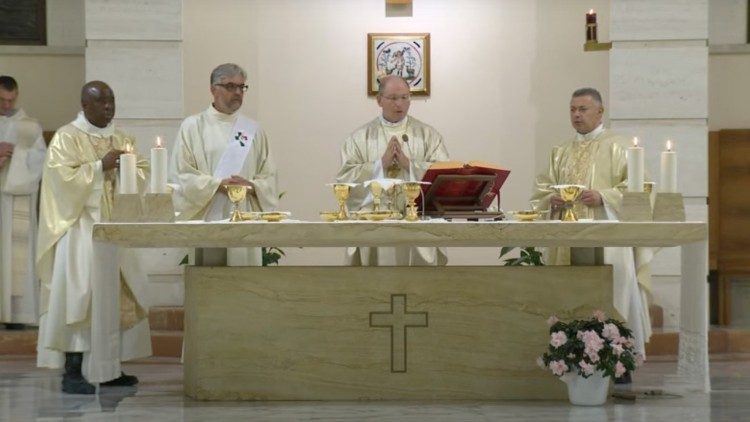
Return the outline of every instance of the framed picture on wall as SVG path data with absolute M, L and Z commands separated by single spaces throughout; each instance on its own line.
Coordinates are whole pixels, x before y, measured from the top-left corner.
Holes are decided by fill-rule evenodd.
M 430 83 L 430 33 L 368 33 L 368 62 L 367 83 L 368 95 L 376 95 L 378 90 L 378 79 L 384 76 L 393 75 L 402 76 L 409 84 L 412 95 L 429 95 Z
M 0 45 L 47 45 L 46 24 L 46 0 L 0 0 Z

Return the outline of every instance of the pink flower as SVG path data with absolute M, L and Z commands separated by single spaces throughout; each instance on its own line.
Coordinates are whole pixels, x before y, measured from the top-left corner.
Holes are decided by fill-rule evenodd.
M 567 337 L 565 333 L 561 331 L 558 331 L 551 334 L 551 339 L 550 344 L 555 348 L 557 348 L 563 345 L 567 342 Z
M 548 326 L 551 327 L 558 322 L 559 322 L 559 320 L 556 316 L 552 315 L 554 316 L 549 317 L 547 321 Z
M 623 362 L 618 361 L 615 366 L 615 376 L 616 378 L 620 378 L 626 371 L 626 369 L 622 363 Z
M 540 356 L 536 358 L 536 363 L 540 368 L 545 369 L 546 369 L 546 365 L 544 362 L 543 358 Z
M 616 325 L 615 325 L 611 323 L 606 323 L 608 324 L 604 324 L 602 334 L 606 339 L 613 340 L 619 338 L 620 336 L 619 330 Z
M 587 363 L 583 360 L 579 361 L 579 366 L 584 375 L 592 375 L 594 371 L 594 365 L 592 364 Z
M 554 361 L 550 362 L 549 367 L 553 373 L 554 374 L 558 376 L 561 376 L 570 369 L 568 367 L 563 360 L 556 360 L 558 361 Z
M 587 354 L 592 353 L 598 353 L 603 347 L 604 341 L 594 330 L 589 330 L 584 332 L 578 332 L 577 337 L 583 341 L 585 346 L 585 351 Z
M 597 319 L 599 322 L 603 322 L 606 321 L 606 315 L 603 311 L 599 310 L 597 310 L 593 312 L 593 317 Z
M 627 340 L 627 338 L 621 336 L 615 337 L 617 338 L 612 339 L 612 343 L 615 344 L 626 344 Z
M 613 350 L 615 355 L 619 358 L 624 351 L 624 350 L 623 346 L 619 344 L 612 343 L 611 346 Z
M 591 361 L 591 362 L 595 363 L 599 362 L 600 359 L 598 353 L 596 352 L 586 352 L 587 355 Z

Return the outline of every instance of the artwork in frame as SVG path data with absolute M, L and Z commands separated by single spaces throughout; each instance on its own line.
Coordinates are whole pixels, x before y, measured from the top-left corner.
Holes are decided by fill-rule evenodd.
M 367 82 L 368 95 L 377 95 L 379 78 L 389 75 L 400 75 L 409 83 L 412 95 L 429 95 L 430 85 L 430 33 L 369 33 L 368 38 L 368 63 Z
M 0 0 L 0 45 L 47 45 L 46 26 L 46 0 Z

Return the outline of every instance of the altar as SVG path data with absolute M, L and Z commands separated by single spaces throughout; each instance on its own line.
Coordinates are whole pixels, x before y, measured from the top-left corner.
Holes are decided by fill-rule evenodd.
M 549 341 L 545 320 L 553 314 L 563 319 L 587 317 L 597 308 L 617 317 L 612 305 L 612 268 L 604 265 L 535 267 L 461 266 L 435 267 L 282 267 L 244 267 L 194 266 L 186 269 L 184 386 L 187 396 L 208 400 L 362 400 L 387 399 L 493 400 L 504 399 L 564 399 L 564 384 L 534 363 Z M 709 391 L 708 363 L 707 225 L 699 222 L 447 222 L 439 220 L 410 223 L 390 222 L 103 223 L 94 225 L 95 259 L 94 280 L 113 284 L 119 279 L 115 264 L 120 248 L 277 246 L 282 247 L 414 246 L 500 247 L 505 246 L 569 246 L 577 248 L 620 246 L 682 247 L 682 274 L 679 363 L 674 379 L 690 390 Z M 90 381 L 98 382 L 119 373 L 118 315 L 109 311 L 119 308 L 119 297 L 95 282 L 92 292 L 92 354 L 105 364 L 89 370 Z

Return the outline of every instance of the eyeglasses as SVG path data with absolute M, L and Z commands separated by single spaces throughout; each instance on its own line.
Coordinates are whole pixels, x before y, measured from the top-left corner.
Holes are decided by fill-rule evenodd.
M 245 84 L 240 84 L 240 85 L 232 83 L 226 83 L 222 84 L 215 84 L 216 86 L 220 86 L 227 90 L 231 92 L 233 92 L 239 89 L 243 92 L 245 92 L 248 90 L 249 86 Z
M 402 95 L 400 96 L 383 96 L 381 97 L 392 102 L 403 101 L 410 101 L 410 95 Z

